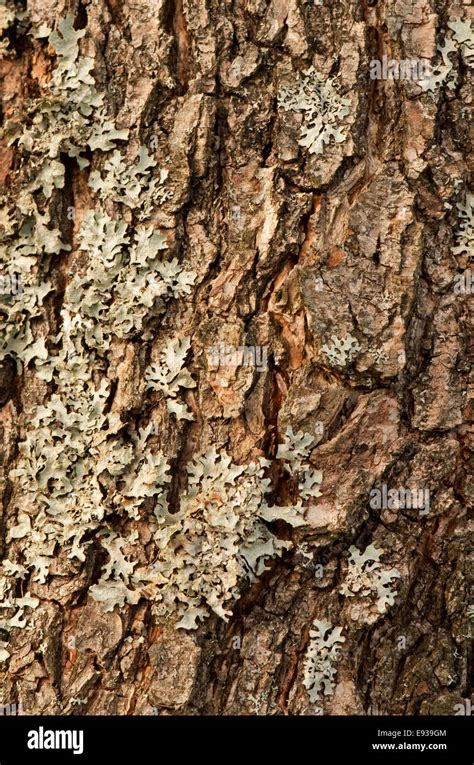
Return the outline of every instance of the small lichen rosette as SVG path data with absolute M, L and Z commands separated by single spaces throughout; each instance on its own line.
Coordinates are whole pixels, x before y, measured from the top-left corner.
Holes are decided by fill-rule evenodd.
M 351 611 L 351 615 L 353 619 L 363 618 L 364 620 L 375 621 L 379 616 L 371 616 L 367 610 L 367 599 L 374 599 L 378 615 L 385 613 L 394 603 L 396 593 L 393 589 L 395 580 L 400 578 L 402 574 L 395 568 L 383 570 L 380 559 L 385 552 L 381 550 L 370 544 L 362 553 L 354 545 L 348 549 L 350 554 L 347 575 L 339 592 L 349 598 L 363 599 L 362 607 L 357 607 Z
M 320 74 L 313 66 L 306 71 L 300 74 L 295 85 L 287 85 L 280 90 L 278 98 L 279 106 L 286 111 L 291 111 L 303 114 L 303 123 L 298 143 L 312 154 L 322 154 L 326 146 L 330 144 L 332 138 L 336 144 L 344 142 L 347 136 L 347 126 L 343 124 L 345 119 L 350 113 L 351 100 L 340 95 L 339 87 L 336 79 Z

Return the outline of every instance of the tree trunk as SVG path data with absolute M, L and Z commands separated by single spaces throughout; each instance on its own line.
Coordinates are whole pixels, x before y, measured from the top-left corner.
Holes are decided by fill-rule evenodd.
M 28 0 L 26 9 L 8 0 L 3 14 L 3 227 L 0 391 L 2 446 L 0 703 L 19 703 L 27 714 L 272 714 L 458 714 L 470 695 L 472 607 L 469 603 L 468 511 L 472 504 L 472 312 L 473 198 L 467 187 L 472 160 L 473 35 L 466 33 L 473 6 L 430 0 L 86 0 L 70 3 Z M 409 60 L 434 67 L 428 77 L 406 76 L 389 63 Z

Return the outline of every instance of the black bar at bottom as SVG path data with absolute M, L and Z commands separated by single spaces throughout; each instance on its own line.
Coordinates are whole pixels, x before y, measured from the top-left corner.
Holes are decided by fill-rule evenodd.
M 317 717 L 228 717 L 192 716 L 112 717 L 70 716 L 64 717 L 0 716 L 0 765 L 16 765 L 38 762 L 113 763 L 117 765 L 128 763 L 135 765 L 149 760 L 153 763 L 176 757 L 178 761 L 190 758 L 213 762 L 238 757 L 254 762 L 258 757 L 268 762 L 275 755 L 292 761 L 300 755 L 314 763 L 324 762 L 351 763 L 357 761 L 383 763 L 404 763 L 470 765 L 474 763 L 472 717 Z

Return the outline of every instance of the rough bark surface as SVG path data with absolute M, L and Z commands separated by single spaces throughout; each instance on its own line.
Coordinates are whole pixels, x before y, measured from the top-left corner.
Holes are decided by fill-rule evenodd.
M 146 597 L 107 613 L 89 593 L 108 558 L 97 537 L 82 563 L 60 554 L 44 583 L 23 579 L 15 592 L 39 598 L 38 608 L 27 610 L 27 626 L 0 633 L 10 657 L 0 664 L 0 703 L 20 703 L 27 714 L 419 714 L 450 714 L 471 695 L 469 511 L 473 504 L 472 476 L 472 297 L 454 292 L 453 277 L 469 265 L 469 253 L 453 254 L 459 222 L 456 205 L 464 200 L 472 167 L 472 70 L 456 59 L 457 87 L 426 94 L 414 82 L 370 80 L 371 59 L 433 59 L 449 18 L 472 18 L 472 5 L 435 0 L 135 0 L 85 0 L 78 2 L 27 0 L 27 16 L 35 28 L 73 13 L 76 29 L 87 28 L 79 50 L 95 59 L 93 74 L 118 129 L 131 130 L 121 149 L 133 160 L 140 145 L 146 145 L 160 166 L 168 168 L 170 197 L 154 209 L 152 221 L 166 236 L 169 252 L 197 276 L 189 296 L 168 302 L 164 312 L 146 317 L 147 332 L 113 342 L 95 380 L 105 377 L 114 385 L 107 405 L 129 429 L 155 423 L 148 447 L 171 459 L 170 507 L 177 509 L 191 459 L 213 447 L 230 455 L 234 464 L 246 465 L 261 456 L 271 461 L 272 496 L 279 505 L 295 502 L 295 486 L 275 459 L 288 427 L 314 435 L 324 428 L 308 459 L 323 475 L 319 497 L 304 501 L 307 525 L 292 528 L 281 520 L 270 525 L 275 536 L 294 543 L 242 592 L 227 623 L 213 613 L 192 632 L 175 628 L 175 618 L 157 616 Z M 20 562 L 24 539 L 8 535 L 18 522 L 16 475 L 20 444 L 36 411 L 54 392 L 29 363 L 18 369 L 7 358 L 1 367 L 2 505 L 0 544 L 1 557 Z M 45 269 L 56 290 L 46 297 L 34 330 L 47 340 L 59 332 L 61 296 L 84 257 L 76 245 L 79 225 L 96 200 L 86 181 L 103 160 L 93 152 L 85 169 L 66 156 L 64 188 L 54 188 L 50 200 L 39 199 L 71 249 L 51 258 Z M 278 95 L 312 65 L 327 79 L 337 76 L 341 93 L 351 100 L 345 139 L 313 154 L 299 144 L 302 114 L 282 108 Z M 56 55 L 45 39 L 12 32 L 4 61 L 3 121 L 16 118 L 51 78 Z M 172 336 L 192 338 L 186 365 L 197 385 L 183 393 L 194 420 L 177 420 L 160 394 L 146 389 L 145 370 Z M 345 597 L 340 591 L 347 575 L 349 547 L 383 549 L 383 569 L 397 568 L 395 603 L 380 614 L 371 598 Z M 312 704 L 303 682 L 314 619 L 327 621 L 344 630 L 333 691 Z M 205 352 L 220 341 L 230 346 L 267 346 L 268 366 L 262 373 L 248 365 L 211 367 Z M 372 508 L 369 493 L 380 486 L 430 489 L 430 507 L 426 515 L 415 508 Z M 4 141 L 0 165 L 7 200 L 14 201 L 23 181 L 17 144 Z M 138 532 L 145 558 L 154 559 L 145 509 L 135 521 L 116 513 L 111 523 L 116 533 Z M 322 347 L 350 335 L 358 341 L 359 353 L 345 365 L 331 364 Z M 129 212 L 115 204 L 113 215 L 128 221 Z

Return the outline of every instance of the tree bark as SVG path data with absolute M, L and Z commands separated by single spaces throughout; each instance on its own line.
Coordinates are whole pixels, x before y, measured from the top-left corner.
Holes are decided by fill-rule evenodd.
M 466 65 L 460 46 L 451 57 L 456 84 L 422 92 L 415 81 L 370 79 L 371 59 L 440 59 L 435 46 L 446 37 L 449 20 L 472 18 L 472 6 L 440 0 L 227 0 L 85 0 L 71 3 L 27 0 L 25 29 L 17 19 L 9 25 L 3 66 L 5 136 L 0 163 L 6 206 L 13 208 L 26 182 L 29 159 L 15 137 L 8 146 L 8 120 L 24 120 L 31 101 L 47 91 L 58 60 L 51 43 L 30 33 L 45 23 L 51 30 L 70 12 L 77 30 L 87 30 L 79 42 L 80 55 L 94 57 L 93 77 L 117 129 L 130 131 L 127 140 L 115 144 L 131 166 L 141 145 L 168 174 L 169 197 L 154 203 L 148 222 L 167 237 L 168 255 L 196 277 L 188 294 L 149 307 L 141 330 L 113 339 L 93 373 L 96 390 L 104 379 L 110 387 L 105 411 L 116 414 L 127 434 L 154 423 L 146 449 L 166 455 L 171 467 L 167 496 L 171 513 L 179 512 L 192 459 L 214 448 L 240 467 L 267 458 L 271 501 L 278 506 L 298 503 L 295 482 L 276 455 L 289 426 L 314 438 L 307 465 L 323 472 L 318 496 L 303 500 L 305 526 L 265 521 L 273 536 L 290 544 L 281 556 L 271 557 L 253 582 L 242 581 L 228 622 L 211 612 L 194 630 L 177 629 L 175 615 L 160 616 L 147 596 L 107 611 L 90 595 L 108 561 L 100 530 L 138 539 L 126 553 L 153 562 L 157 554 L 148 528 L 154 497 L 145 498 L 136 520 L 115 508 L 90 532 L 83 562 L 71 558 L 60 544 L 44 583 L 3 573 L 15 596 L 38 598 L 38 607 L 25 609 L 26 626 L 0 631 L 8 658 L 0 664 L 0 703 L 20 703 L 27 714 L 138 715 L 452 714 L 471 695 L 472 656 L 470 606 L 469 510 L 472 506 L 472 300 L 452 287 L 457 274 L 467 272 L 472 251 L 456 252 L 472 164 L 472 67 Z M 23 501 L 17 472 L 34 417 L 59 388 L 38 376 L 35 360 L 18 364 L 11 355 L 3 359 L 0 376 L 2 451 L 1 558 L 20 564 L 29 538 L 10 536 L 24 511 L 35 529 L 36 501 Z M 33 195 L 70 248 L 43 260 L 38 269 L 53 286 L 31 326 L 50 351 L 62 326 L 64 297 L 75 274 L 88 264 L 77 238 L 87 212 L 99 209 L 98 197 L 88 184 L 93 170 L 102 171 L 110 152 L 88 151 L 89 166 L 81 169 L 74 158 L 61 154 L 65 183 L 47 198 L 40 189 Z M 313 154 L 300 143 L 307 113 L 283 106 L 281 89 L 295 90 L 311 66 L 350 103 L 342 139 Z M 176 419 L 162 393 L 146 388 L 146 371 L 173 337 L 191 337 L 185 365 L 196 386 L 181 388 L 174 400 L 184 403 L 194 419 Z M 390 585 L 395 601 L 380 613 L 372 594 L 341 593 L 350 570 L 350 550 L 364 551 L 371 545 L 382 552 L 381 569 L 399 572 Z M 312 702 L 305 684 L 315 619 L 343 629 L 332 691 Z M 209 347 L 266 348 L 268 362 L 262 372 L 250 364 L 209 364 Z M 371 491 L 429 489 L 429 508 L 376 506 Z M 107 197 L 102 203 L 114 220 L 139 228 L 134 211 Z M 358 351 L 339 362 L 334 344 L 351 337 Z M 73 488 L 80 500 L 87 488 L 79 482 Z

